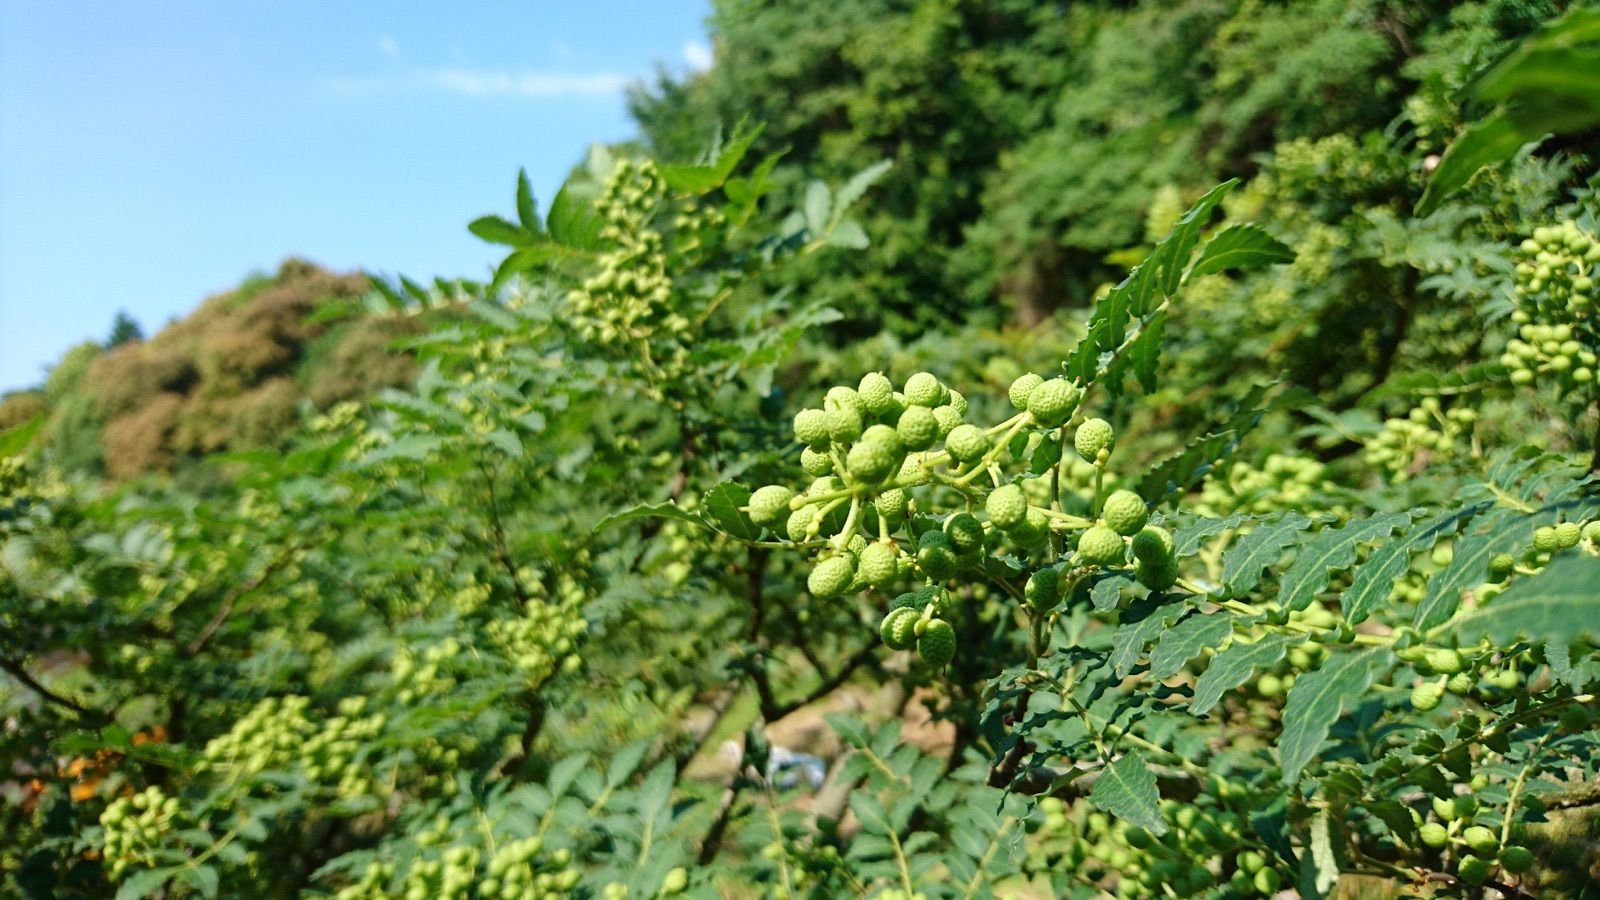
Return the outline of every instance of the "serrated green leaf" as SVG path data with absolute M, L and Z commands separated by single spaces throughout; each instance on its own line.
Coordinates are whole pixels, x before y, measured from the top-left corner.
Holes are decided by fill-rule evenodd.
M 1244 514 L 1233 514 L 1225 517 L 1207 518 L 1197 519 L 1174 530 L 1175 556 L 1182 558 L 1194 554 L 1205 541 L 1251 520 L 1252 517 Z
M 849 796 L 849 805 L 864 828 L 879 835 L 888 835 L 894 831 L 889 816 L 875 795 L 865 790 L 853 790 Z
M 552 203 L 547 219 L 546 229 L 551 239 L 558 244 L 577 250 L 586 251 L 597 249 L 599 245 L 599 235 L 603 223 L 594 206 L 592 189 L 579 188 L 574 182 L 569 181 L 558 192 Z
M 1285 656 L 1289 647 L 1299 640 L 1285 635 L 1271 635 L 1253 644 L 1233 643 L 1226 647 L 1212 658 L 1206 670 L 1196 682 L 1194 694 L 1187 709 L 1192 715 L 1203 716 L 1217 704 L 1225 693 L 1241 685 L 1253 676 L 1257 669 L 1273 667 Z
M 1230 456 L 1244 438 L 1261 420 L 1268 411 L 1280 408 L 1287 402 L 1283 397 L 1264 403 L 1264 398 L 1271 385 L 1255 385 L 1241 401 L 1235 413 L 1221 426 L 1189 444 L 1182 452 L 1155 465 L 1139 480 L 1136 491 L 1150 503 L 1159 503 L 1167 497 L 1185 492 L 1205 478 L 1216 463 Z
M 1334 653 L 1320 668 L 1298 676 L 1289 692 L 1282 717 L 1283 727 L 1277 745 L 1284 781 L 1289 784 L 1297 782 L 1306 765 L 1315 757 L 1332 727 L 1345 710 L 1361 699 L 1374 682 L 1396 663 L 1393 651 L 1387 647 L 1373 647 L 1359 651 Z
M 1150 674 L 1153 679 L 1162 680 L 1172 677 L 1205 648 L 1221 646 L 1232 630 L 1235 616 L 1224 611 L 1207 615 L 1192 615 L 1163 633 L 1156 647 L 1150 654 Z
M 1442 537 L 1455 533 L 1462 523 L 1490 505 L 1485 502 L 1443 512 L 1400 538 L 1378 546 L 1358 568 L 1350 586 L 1340 596 L 1342 613 L 1349 624 L 1354 625 L 1364 621 L 1378 605 L 1389 597 L 1393 590 L 1395 581 L 1409 571 L 1411 553 L 1431 547 Z
M 607 515 L 594 526 L 593 531 L 598 532 L 625 521 L 644 518 L 659 518 L 672 519 L 689 523 L 704 528 L 715 530 L 712 525 L 703 520 L 697 513 L 685 510 L 672 501 L 640 504 L 623 511 Z
M 1098 808 L 1131 824 L 1143 828 L 1157 836 L 1164 834 L 1169 829 L 1160 813 L 1155 776 L 1142 756 L 1136 752 L 1130 752 L 1108 765 L 1094 782 L 1088 798 Z
M 1237 224 L 1219 231 L 1205 244 L 1186 277 L 1193 278 L 1235 269 L 1245 269 L 1292 262 L 1295 257 L 1294 251 L 1254 224 Z
M 185 867 L 179 870 L 178 875 L 180 879 L 206 898 L 213 898 L 217 895 L 219 884 L 219 874 L 215 868 L 205 865 L 194 867 Z
M 1456 637 L 1464 647 L 1486 637 L 1497 646 L 1507 646 L 1519 640 L 1566 645 L 1579 640 L 1600 640 L 1600 602 L 1595 587 L 1600 583 L 1600 561 L 1583 553 L 1569 552 L 1558 556 L 1540 575 L 1520 577 L 1502 594 L 1484 606 L 1457 617 L 1440 630 Z
M 1237 541 L 1224 552 L 1222 562 L 1222 581 L 1225 588 L 1232 596 L 1244 596 L 1253 590 L 1260 581 L 1266 568 L 1276 565 L 1283 556 L 1287 548 L 1298 540 L 1299 533 L 1309 527 L 1311 519 L 1292 511 L 1275 520 L 1260 524 Z
M 762 529 L 752 521 L 742 508 L 748 506 L 751 494 L 750 490 L 734 482 L 722 482 L 707 491 L 702 504 L 703 515 L 721 531 L 738 540 L 751 541 L 759 539 Z
M 487 242 L 517 247 L 529 246 L 538 242 L 538 237 L 497 215 L 487 215 L 471 221 L 467 227 L 472 234 Z
M 1530 136 L 1521 131 L 1504 112 L 1498 112 L 1468 127 L 1462 135 L 1448 147 L 1427 185 L 1416 210 L 1417 216 L 1426 216 L 1436 211 L 1445 198 L 1457 191 L 1481 169 L 1509 158 L 1528 141 L 1539 138 L 1543 133 Z
M 516 193 L 516 201 L 518 218 L 523 230 L 531 234 L 539 234 L 542 230 L 542 224 L 538 215 L 537 208 L 530 182 L 526 173 L 525 169 L 519 169 Z
M 114 900 L 141 900 L 164 885 L 172 876 L 173 870 L 169 868 L 139 870 L 122 881 Z
M 1411 521 L 1410 513 L 1381 513 L 1334 528 L 1326 528 L 1309 539 L 1299 552 L 1294 563 L 1283 573 L 1277 602 L 1286 610 L 1304 610 L 1318 594 L 1326 588 L 1333 573 L 1347 569 L 1357 562 L 1358 550 L 1361 545 L 1389 537 L 1395 529 L 1403 527 Z
M 1181 604 L 1174 603 L 1163 606 L 1136 610 L 1133 606 L 1123 615 L 1128 616 L 1144 613 L 1142 618 L 1120 625 L 1112 636 L 1112 652 L 1108 660 L 1117 678 L 1123 678 L 1134 668 L 1147 646 L 1165 631 L 1184 608 Z

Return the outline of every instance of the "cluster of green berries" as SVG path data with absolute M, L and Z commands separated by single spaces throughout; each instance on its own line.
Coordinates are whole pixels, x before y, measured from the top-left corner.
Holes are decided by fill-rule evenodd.
M 485 634 L 500 650 L 504 658 L 510 661 L 533 688 L 539 686 L 558 672 L 573 674 L 583 666 L 583 659 L 579 649 L 588 627 L 579 605 L 568 598 L 529 601 L 518 616 L 491 619 L 485 627 Z
M 1447 461 L 1455 455 L 1460 438 L 1471 431 L 1477 419 L 1477 412 L 1469 407 L 1457 406 L 1445 411 L 1436 397 L 1426 397 L 1403 418 L 1388 418 L 1378 435 L 1367 444 L 1363 457 L 1367 465 L 1387 471 L 1392 482 L 1400 484 L 1431 463 Z
M 360 749 L 381 733 L 387 719 L 380 713 L 362 716 L 366 698 L 349 696 L 340 701 L 337 714 L 315 723 L 306 715 L 310 703 L 307 697 L 292 695 L 261 700 L 227 733 L 208 742 L 203 753 L 208 767 L 230 770 L 240 775 L 253 775 L 269 769 L 299 768 L 310 782 L 336 789 L 342 797 L 372 794 L 374 787 L 369 767 L 358 756 Z
M 1482 809 L 1474 792 L 1444 797 L 1432 797 L 1430 818 L 1415 809 L 1410 810 L 1420 842 L 1424 847 L 1437 851 L 1450 850 L 1455 860 L 1455 875 L 1469 886 L 1483 885 L 1497 869 L 1508 875 L 1520 875 L 1532 869 L 1534 857 L 1525 846 L 1502 842 L 1500 835 L 1492 826 L 1478 823 L 1479 818 L 1492 822 L 1496 817 Z M 1474 791 L 1481 791 L 1489 785 L 1486 776 L 1478 775 L 1473 778 Z
M 553 900 L 572 895 L 582 875 L 571 863 L 571 853 L 565 848 L 542 854 L 542 841 L 537 835 L 499 843 L 487 854 L 476 845 L 450 843 L 457 831 L 448 818 L 441 817 L 418 835 L 419 846 L 441 848 L 429 857 L 410 861 L 400 872 L 399 891 L 389 888 L 396 875 L 396 863 L 378 860 L 368 865 L 359 881 L 336 891 L 335 900 L 370 900 L 398 896 L 411 900 L 433 900 L 437 898 L 495 900 Z
M 567 299 L 579 327 L 592 338 L 603 343 L 623 343 L 660 334 L 685 335 L 691 329 L 689 319 L 672 308 L 673 283 L 667 272 L 667 257 L 662 234 L 648 226 L 667 189 L 653 162 L 619 159 L 603 186 L 594 206 L 603 223 L 599 236 L 612 246 L 598 257 L 595 270 Z
M 1326 493 L 1331 487 L 1324 464 L 1312 458 L 1276 453 L 1267 456 L 1258 466 L 1242 461 L 1232 463 L 1224 476 L 1205 479 L 1194 508 L 1197 513 L 1211 517 L 1221 517 L 1236 513 L 1267 514 L 1286 509 L 1303 508 L 1312 504 L 1319 493 Z
M 762 847 L 759 853 L 761 858 L 770 862 L 782 862 L 795 886 L 808 888 L 808 896 L 829 896 L 827 888 L 843 880 L 856 880 L 850 871 L 851 863 L 845 860 L 838 847 L 831 842 L 808 839 L 796 826 L 784 826 L 782 838 Z
M 153 851 L 161 845 L 164 835 L 179 827 L 180 805 L 177 797 L 168 797 L 160 787 L 152 785 L 130 797 L 118 798 L 108 805 L 99 818 L 103 833 L 103 855 L 111 880 L 120 880 L 130 866 L 149 866 L 153 864 Z
M 1477 587 L 1474 598 L 1480 606 L 1489 602 L 1508 587 L 1516 574 L 1534 574 L 1543 569 L 1556 554 L 1576 548 L 1591 555 L 1600 556 L 1600 519 L 1582 522 L 1567 521 L 1536 527 L 1528 543 L 1519 554 L 1503 553 L 1493 556 L 1488 562 L 1485 582 Z
M 1499 360 L 1508 370 L 1511 383 L 1519 386 L 1555 382 L 1561 394 L 1568 394 L 1593 384 L 1597 357 L 1594 351 L 1573 336 L 1577 333 L 1571 325 L 1563 322 L 1555 324 L 1530 323 L 1519 326 L 1518 337 L 1510 340 Z
M 419 655 L 408 648 L 402 648 L 391 664 L 393 684 L 405 686 L 396 691 L 396 699 L 400 704 L 409 706 L 421 700 L 450 692 L 455 688 L 457 680 L 450 670 L 451 664 L 462 653 L 462 646 L 456 638 L 450 637 L 435 644 L 425 647 Z
M 947 609 L 948 599 L 942 587 L 930 586 L 920 590 L 899 595 L 891 604 L 891 609 L 882 621 L 879 633 L 884 645 L 893 650 L 907 650 L 915 647 L 920 659 L 931 668 L 943 668 L 953 660 L 957 649 L 957 637 L 952 624 L 937 615 Z
M 1512 320 L 1519 328 L 1518 337 L 1509 341 L 1501 359 L 1513 384 L 1522 385 L 1554 383 L 1562 395 L 1581 391 L 1586 397 L 1594 380 L 1600 338 L 1597 334 L 1594 271 L 1600 260 L 1600 241 L 1569 220 L 1558 225 L 1536 228 L 1533 235 L 1521 243 L 1515 273 L 1515 302 Z

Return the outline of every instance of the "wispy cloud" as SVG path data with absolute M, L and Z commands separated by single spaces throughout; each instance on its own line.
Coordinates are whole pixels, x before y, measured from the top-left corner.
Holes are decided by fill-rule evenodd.
M 430 83 L 447 90 L 476 96 L 503 95 L 541 98 L 586 95 L 601 95 L 621 92 L 634 80 L 634 76 L 613 72 L 583 74 L 540 72 L 516 72 L 463 69 L 437 69 L 424 74 Z
M 685 61 L 694 72 L 704 72 L 713 67 L 713 55 L 709 46 L 702 42 L 692 41 L 684 45 L 682 53 Z
M 380 53 L 389 58 L 395 58 L 399 56 L 400 50 L 398 43 L 391 35 L 383 34 L 378 37 L 376 41 L 376 46 Z

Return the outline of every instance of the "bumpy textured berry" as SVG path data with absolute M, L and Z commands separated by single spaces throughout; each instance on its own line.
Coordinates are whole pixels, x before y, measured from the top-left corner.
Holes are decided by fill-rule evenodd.
M 770 527 L 775 526 L 786 518 L 793 493 L 789 488 L 779 485 L 768 485 L 758 489 L 752 494 L 748 504 L 750 518 L 757 524 Z
M 914 591 L 904 593 L 897 596 L 891 602 L 891 609 L 910 608 L 920 613 L 931 603 L 935 605 L 935 615 L 943 612 L 945 607 L 944 594 L 942 589 L 934 585 L 929 585 Z
M 861 378 L 857 391 L 865 409 L 870 415 L 882 419 L 897 407 L 892 382 L 881 373 L 871 372 Z
M 1161 526 L 1147 525 L 1134 535 L 1131 544 L 1131 550 L 1136 559 L 1147 562 L 1164 562 L 1173 560 L 1175 553 L 1175 543 L 1171 534 Z
M 1582 527 L 1581 532 L 1582 539 L 1591 543 L 1600 543 L 1600 520 L 1588 522 Z
M 848 387 L 840 385 L 831 387 L 825 396 L 824 409 L 830 409 L 836 406 L 849 408 L 864 419 L 867 414 L 867 409 L 862 399 L 856 391 Z
M 1118 566 L 1124 562 L 1124 546 L 1122 536 L 1112 529 L 1103 525 L 1095 525 L 1086 530 L 1079 539 L 1078 552 L 1085 564 L 1103 566 Z
M 825 559 L 815 566 L 808 577 L 808 589 L 815 598 L 822 600 L 834 599 L 842 595 L 855 576 L 855 568 L 851 559 L 842 555 Z
M 1164 591 L 1172 587 L 1176 582 L 1178 575 L 1177 563 L 1170 559 L 1149 561 L 1140 559 L 1135 561 L 1135 576 L 1139 583 L 1154 591 Z
M 1459 696 L 1464 696 L 1470 693 L 1477 683 L 1471 673 L 1463 671 L 1449 677 L 1446 686 L 1449 693 Z
M 1423 844 L 1432 848 L 1442 848 L 1448 843 L 1449 839 L 1448 831 L 1444 825 L 1434 822 L 1429 822 L 1422 825 L 1419 829 L 1419 835 Z
M 945 439 L 945 445 L 952 457 L 963 463 L 970 463 L 981 459 L 990 447 L 990 441 L 981 428 L 968 424 L 963 424 L 954 428 Z
M 1471 851 L 1481 857 L 1494 858 L 1500 849 L 1499 840 L 1496 834 L 1489 828 L 1478 825 L 1472 825 L 1463 830 L 1462 835 L 1463 840 Z
M 909 650 L 916 641 L 914 627 L 920 616 L 920 610 L 907 607 L 894 608 L 886 615 L 880 626 L 880 636 L 884 644 L 892 650 Z
M 1044 382 L 1029 392 L 1027 410 L 1039 424 L 1048 427 L 1059 426 L 1069 418 L 1074 410 L 1080 395 L 1079 390 L 1070 382 L 1062 378 L 1056 378 Z
M 819 477 L 832 474 L 834 470 L 834 461 L 829 453 L 817 451 L 808 446 L 802 449 L 801 462 L 802 470 L 815 477 Z
M 1496 583 L 1501 583 L 1507 580 L 1513 573 L 1515 566 L 1515 559 L 1509 554 L 1498 554 L 1489 561 L 1489 580 Z
M 936 581 L 941 581 L 953 575 L 958 563 L 957 558 L 946 535 L 939 531 L 927 531 L 920 536 L 917 554 L 918 565 L 928 577 Z
M 903 392 L 908 404 L 930 408 L 943 405 L 948 392 L 935 376 L 926 372 L 920 372 L 913 375 L 906 381 Z
M 1148 510 L 1144 501 L 1138 494 L 1127 490 L 1117 490 L 1107 497 L 1102 510 L 1102 515 L 1107 525 L 1120 535 L 1129 536 L 1137 534 L 1145 525 L 1148 520 Z
M 944 525 L 944 532 L 948 536 L 951 547 L 960 555 L 969 555 L 982 551 L 984 540 L 984 531 L 981 522 L 974 516 L 969 513 L 962 512 L 951 516 Z
M 931 409 L 920 405 L 913 405 L 908 407 L 900 415 L 896 429 L 902 442 L 909 451 L 921 451 L 930 448 L 938 437 L 938 424 Z
M 1058 570 L 1051 568 L 1037 570 L 1031 575 L 1025 586 L 1024 595 L 1026 601 L 1036 612 L 1048 612 L 1057 606 L 1061 598 L 1060 591 L 1061 587 Z
M 1460 652 L 1449 648 L 1429 648 L 1424 655 L 1424 659 L 1428 667 L 1434 671 L 1446 675 L 1453 675 L 1463 670 L 1465 662 Z
M 1032 551 L 1044 549 L 1047 545 L 1050 532 L 1048 518 L 1040 508 L 1030 506 L 1022 523 L 1008 532 L 1008 537 L 1022 548 Z
M 945 440 L 952 431 L 962 424 L 962 414 L 954 407 L 948 404 L 934 408 L 932 412 L 936 426 L 936 436 L 938 440 Z
M 857 564 L 857 574 L 870 586 L 881 589 L 891 585 L 897 576 L 899 551 L 894 545 L 874 541 L 861 551 Z
M 1578 523 L 1572 522 L 1564 522 L 1559 524 L 1555 528 L 1558 546 L 1563 549 L 1577 546 L 1581 539 L 1582 529 Z
M 1028 510 L 1028 503 L 1020 487 L 1014 484 L 1007 484 L 996 488 L 987 498 L 985 508 L 990 519 L 995 525 L 1003 530 L 1010 530 L 1024 523 Z
M 1009 401 L 1014 408 L 1024 411 L 1028 410 L 1028 403 L 1031 392 L 1045 380 L 1037 374 L 1029 372 L 1014 380 L 1009 389 L 1008 396 Z
M 1556 530 L 1552 527 L 1544 526 L 1535 529 L 1533 540 L 1533 547 L 1537 552 L 1548 553 L 1557 551 L 1560 546 Z
M 829 441 L 829 416 L 824 410 L 811 408 L 799 411 L 795 416 L 793 422 L 794 435 L 798 442 L 816 448 L 825 447 Z
M 813 506 L 808 506 L 791 512 L 787 520 L 785 530 L 788 538 L 792 541 L 798 543 L 808 540 L 810 536 L 809 529 L 815 518 L 817 508 Z
M 1482 884 L 1488 879 L 1489 867 L 1486 861 L 1472 854 L 1466 854 L 1460 860 L 1457 873 L 1462 882 L 1474 886 Z
M 861 437 L 863 429 L 863 420 L 859 410 L 849 405 L 835 404 L 827 412 L 827 425 L 829 437 L 834 441 L 841 443 L 848 443 L 856 441 Z
M 874 502 L 874 507 L 880 516 L 884 518 L 893 526 L 897 526 L 906 514 L 907 496 L 903 490 L 896 488 L 879 493 Z
M 858 480 L 869 483 L 876 483 L 887 477 L 898 469 L 899 460 L 890 448 L 879 442 L 863 440 L 853 445 L 846 457 L 846 465 L 851 475 Z
M 1080 425 L 1074 435 L 1074 447 L 1079 456 L 1086 461 L 1092 463 L 1096 461 L 1099 453 L 1102 449 L 1109 450 L 1114 446 L 1114 430 L 1106 420 L 1099 418 L 1091 418 Z
M 932 619 L 918 639 L 917 648 L 919 656 L 924 663 L 933 668 L 941 668 L 948 664 L 954 657 L 956 649 L 956 637 L 953 627 L 947 622 L 941 619 Z
M 1509 845 L 1500 852 L 1499 861 L 1506 872 L 1513 874 L 1523 874 L 1531 869 L 1534 861 L 1534 857 L 1531 851 L 1525 847 L 1514 845 Z

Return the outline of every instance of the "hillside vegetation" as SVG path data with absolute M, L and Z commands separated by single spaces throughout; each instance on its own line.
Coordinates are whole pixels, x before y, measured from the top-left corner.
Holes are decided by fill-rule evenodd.
M 1589 897 L 1600 880 L 1600 293 L 1600 6 L 1544 3 L 845 1 L 836 4 L 716 2 L 716 66 L 635 92 L 638 141 L 593 148 L 551 199 L 509 172 L 499 212 L 462 224 L 504 253 L 488 282 L 336 276 L 293 261 L 148 339 L 73 349 L 38 393 L 10 397 L 0 438 L 0 893 L 45 897 L 606 898 Z

